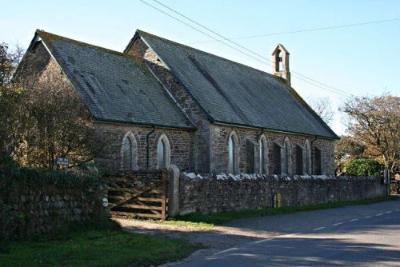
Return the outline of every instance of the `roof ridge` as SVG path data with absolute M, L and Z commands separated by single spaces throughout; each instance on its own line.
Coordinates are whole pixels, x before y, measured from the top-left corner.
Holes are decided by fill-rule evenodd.
M 55 34 L 51 33 L 41 30 L 36 30 L 36 33 L 44 40 L 49 42 L 56 41 L 57 39 L 76 44 L 76 45 L 89 47 L 103 51 L 103 52 L 111 54 L 132 60 L 141 67 L 144 71 L 148 71 L 146 67 L 145 68 L 144 63 L 137 58 L 131 55 L 121 52 L 107 48 L 85 42 Z
M 157 35 L 138 29 L 137 32 L 139 35 L 143 34 L 151 36 L 176 45 L 186 48 L 194 50 L 201 53 L 215 57 L 225 61 L 239 65 L 256 71 L 260 72 L 278 80 L 282 79 L 281 78 L 265 71 L 236 61 L 208 52 L 205 51 L 197 48 L 192 47 L 188 45 L 177 42 Z
M 172 100 L 164 91 L 160 82 L 156 80 L 154 76 L 144 63 L 137 58 L 120 52 L 97 46 L 40 30 L 37 29 L 33 42 L 37 41 L 38 37 L 42 39 L 42 45 L 47 46 L 48 52 L 54 59 L 65 74 L 71 85 L 82 98 L 94 118 L 100 121 L 108 121 L 143 124 L 164 127 L 185 128 L 194 129 L 194 126 L 181 109 L 174 104 Z M 101 87 L 105 85 L 97 79 L 105 76 L 98 71 L 99 66 L 95 65 L 96 61 L 92 61 L 95 57 L 100 57 L 111 64 L 117 64 L 124 67 L 137 69 L 141 74 L 144 81 L 145 85 L 152 86 L 156 91 L 152 90 L 153 93 L 142 94 L 142 98 L 150 98 L 157 95 L 156 102 L 161 99 L 163 107 L 173 115 L 159 116 L 154 119 L 143 116 L 135 116 L 129 114 L 132 110 L 126 108 L 126 102 L 123 107 L 117 106 L 117 112 L 111 108 L 107 107 L 113 100 L 108 98 L 104 100 L 108 92 L 112 92 L 119 86 L 118 82 L 126 83 L 126 87 L 130 93 L 124 93 L 120 87 L 121 91 L 116 93 L 117 99 L 125 97 L 131 100 L 138 97 L 133 91 L 138 91 L 140 86 L 129 86 L 129 80 L 136 79 L 132 71 L 127 71 L 133 74 L 128 77 L 118 75 L 119 79 L 117 82 L 114 77 L 107 77 L 107 80 L 113 80 L 111 86 L 102 88 L 95 97 L 87 94 L 88 88 Z M 92 63 L 82 67 L 81 69 L 81 65 L 71 65 L 68 56 L 73 55 L 76 50 L 83 51 L 83 60 L 88 60 Z M 80 73 L 89 73 L 96 81 L 79 80 L 76 70 Z M 92 103 L 92 97 L 103 99 L 103 101 L 96 104 Z M 74 50 L 63 50 L 65 46 L 72 46 Z M 154 107 L 148 104 L 143 108 L 149 110 Z M 61 43 L 57 47 L 57 41 Z M 101 111 L 96 107 L 102 107 Z M 86 86 L 81 85 L 86 82 Z M 149 100 L 148 103 L 154 103 Z
M 328 134 L 320 135 L 326 137 L 333 138 L 337 138 L 337 136 L 331 128 L 322 120 L 293 87 L 285 83 L 283 79 L 274 75 L 261 70 L 226 58 L 183 44 L 140 30 L 137 30 L 135 35 L 130 42 L 133 42 L 136 36 L 141 37 L 146 41 L 146 37 L 149 38 L 148 44 L 153 50 L 150 37 L 155 39 L 153 40 L 158 40 L 159 42 L 169 44 L 179 51 L 179 49 L 186 50 L 184 54 L 199 54 L 211 57 L 222 62 L 226 62 L 233 65 L 237 66 L 241 68 L 247 69 L 248 72 L 252 72 L 256 75 L 273 78 L 269 83 L 275 81 L 281 84 L 286 91 L 300 107 L 310 115 L 318 123 L 321 128 L 325 130 Z M 129 44 L 127 48 L 128 49 L 131 44 Z
M 37 29 L 36 32 L 41 38 L 46 40 L 49 41 L 55 41 L 58 39 L 74 43 L 78 45 L 91 47 L 105 51 L 109 53 L 116 54 L 114 55 L 135 59 L 134 57 L 125 53 L 114 50 L 100 46 L 85 42 L 74 39 L 67 37 L 55 34 L 41 30 Z

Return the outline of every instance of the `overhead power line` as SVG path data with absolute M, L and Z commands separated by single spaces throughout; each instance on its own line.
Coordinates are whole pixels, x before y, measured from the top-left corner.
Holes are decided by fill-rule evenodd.
M 254 39 L 259 38 L 263 38 L 273 36 L 304 33 L 311 32 L 325 31 L 341 29 L 348 28 L 364 26 L 376 24 L 388 23 L 393 22 L 400 22 L 400 16 L 395 18 L 378 20 L 366 21 L 357 23 L 345 24 L 326 26 L 311 28 L 299 29 L 295 30 L 278 32 L 274 32 L 262 34 L 244 36 L 236 37 L 230 37 L 230 39 L 237 40 Z M 209 40 L 206 40 L 193 42 L 190 44 L 202 43 L 215 42 L 214 38 Z
M 219 33 L 205 26 L 191 18 L 166 5 L 157 0 L 152 0 L 152 1 L 192 23 L 191 24 L 154 5 L 144 0 L 139 0 L 143 3 L 150 7 L 187 26 L 194 30 L 199 32 L 206 36 L 211 38 L 216 41 L 228 46 L 228 47 L 264 64 L 272 66 L 271 60 L 267 59 L 262 55 L 238 43 L 233 41 Z M 292 71 L 293 74 L 299 79 L 315 87 L 333 92 L 334 93 L 344 96 L 349 96 L 349 93 L 345 91 L 326 84 L 298 72 Z M 198 26 L 196 27 L 192 25 L 192 24 Z M 216 38 L 217 35 L 220 39 Z

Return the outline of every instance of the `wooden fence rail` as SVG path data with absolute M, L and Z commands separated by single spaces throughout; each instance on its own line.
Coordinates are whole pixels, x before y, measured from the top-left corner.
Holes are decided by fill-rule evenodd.
M 135 171 L 122 173 L 116 176 L 108 177 L 107 180 L 109 187 L 108 195 L 110 208 L 112 216 L 122 217 L 147 218 L 164 220 L 167 218 L 168 210 L 168 172 L 165 170 L 157 170 L 155 171 Z

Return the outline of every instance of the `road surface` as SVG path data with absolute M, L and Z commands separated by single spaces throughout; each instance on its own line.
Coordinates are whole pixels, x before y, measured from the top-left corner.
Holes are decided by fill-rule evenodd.
M 397 200 L 366 205 L 352 206 L 341 208 L 305 212 L 276 216 L 270 216 L 252 219 L 246 219 L 233 222 L 230 226 L 254 231 L 271 232 L 270 237 L 242 243 L 230 248 L 208 255 L 195 254 L 183 261 L 168 266 L 191 267 L 222 266 L 236 267 L 283 266 L 400 266 L 400 201 Z M 225 238 L 221 234 L 221 239 Z

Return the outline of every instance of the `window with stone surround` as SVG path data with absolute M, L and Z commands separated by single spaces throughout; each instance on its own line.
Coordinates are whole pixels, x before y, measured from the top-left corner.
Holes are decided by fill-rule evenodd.
M 170 143 L 166 135 L 164 134 L 163 134 L 159 137 L 157 145 L 157 167 L 158 169 L 169 168 L 170 164 L 170 163 L 171 152 Z
M 283 149 L 283 159 L 282 170 L 281 174 L 284 175 L 290 175 L 291 173 L 291 163 L 292 165 L 291 156 L 291 146 L 289 138 L 285 138 Z
M 129 131 L 124 136 L 122 140 L 121 149 L 121 169 L 124 170 L 133 170 L 137 169 L 137 144 L 136 139 L 133 133 Z
M 271 162 L 272 172 L 274 174 L 280 175 L 281 173 L 281 146 L 276 143 L 273 143 L 272 148 L 272 158 Z
M 295 148 L 295 152 L 296 166 L 296 170 L 295 174 L 299 175 L 303 175 L 304 174 L 304 170 L 303 153 L 303 148 L 298 145 L 296 145 Z
M 259 173 L 263 174 L 267 174 L 268 166 L 268 159 L 267 161 L 268 155 L 268 148 L 267 141 L 264 135 L 263 134 L 259 140 Z
M 235 132 L 232 132 L 229 137 L 228 140 L 228 172 L 233 174 L 237 174 L 239 171 L 239 156 L 238 149 L 239 141 L 237 136 Z
M 321 154 L 321 150 L 316 147 L 314 147 L 313 152 L 313 174 L 316 175 L 321 175 L 322 173 L 322 163 Z
M 305 162 L 304 166 L 304 170 L 305 174 L 309 174 L 309 176 L 312 172 L 311 171 L 311 148 L 309 140 L 308 139 L 305 141 L 304 150 L 304 162 Z

